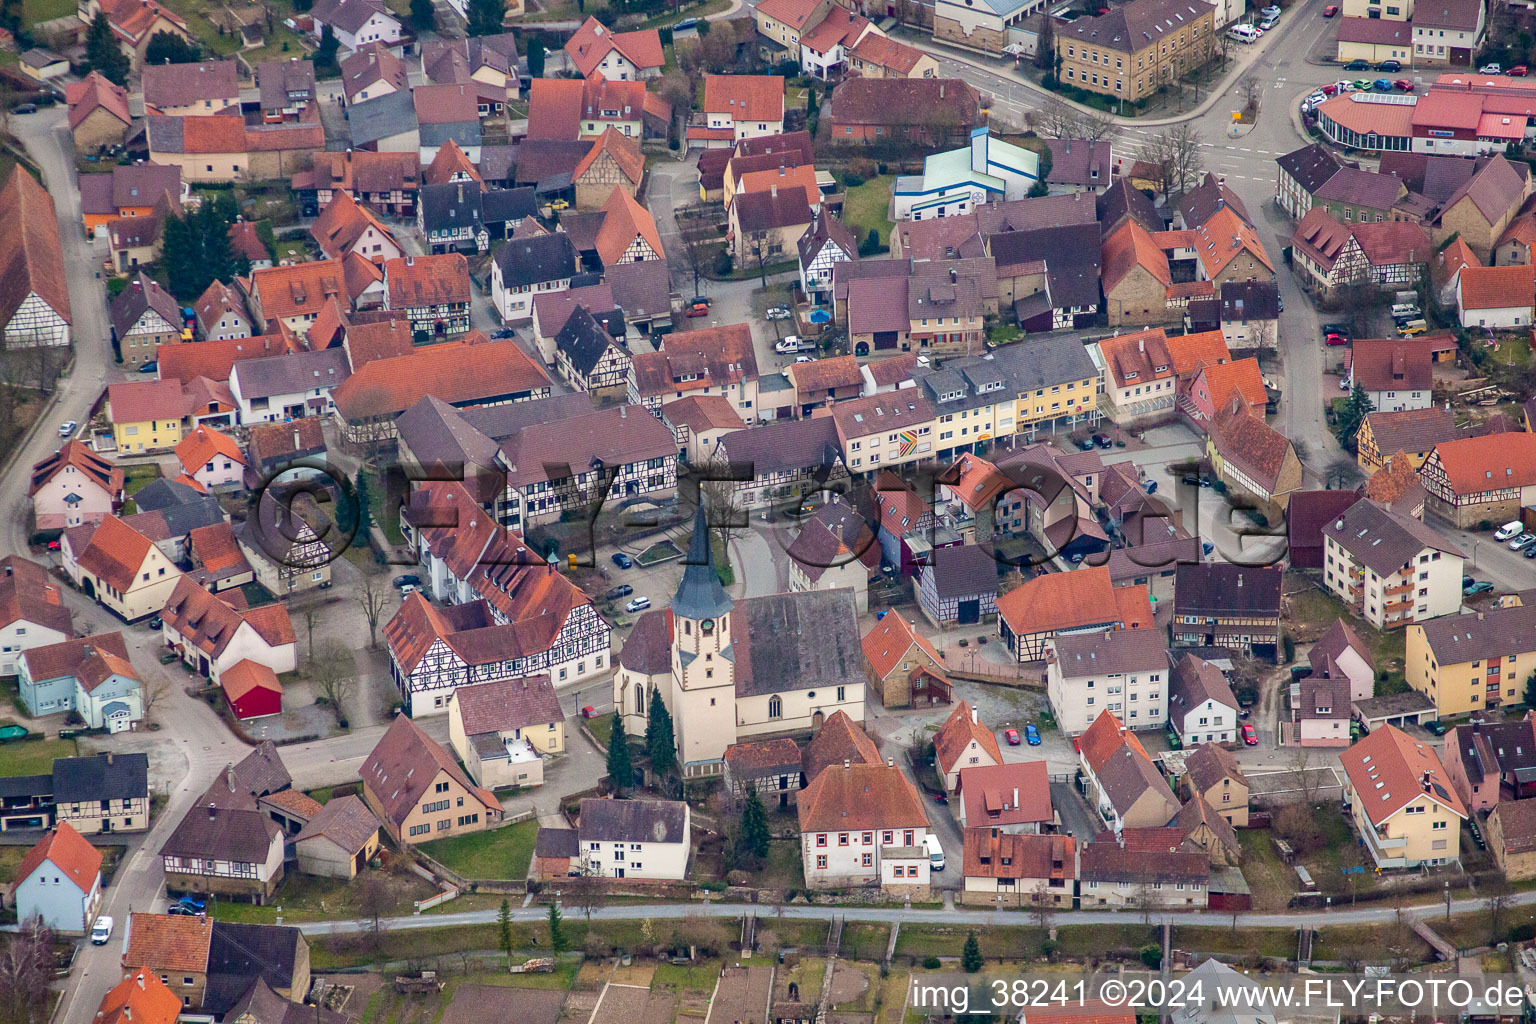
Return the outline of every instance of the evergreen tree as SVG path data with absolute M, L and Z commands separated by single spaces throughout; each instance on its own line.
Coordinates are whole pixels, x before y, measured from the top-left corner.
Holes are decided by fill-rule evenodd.
M 984 963 L 976 933 L 973 929 L 968 935 L 963 951 L 961 960 L 963 969 L 968 973 L 975 973 L 981 970 Z
M 747 798 L 742 811 L 738 841 L 738 854 L 745 853 L 760 861 L 768 855 L 771 837 L 765 809 L 754 787 L 749 786 Z
M 1042 179 L 1036 181 L 1029 190 L 1026 197 L 1034 198 L 1049 196 L 1049 188 L 1046 182 Z
M 145 65 L 156 65 L 194 63 L 200 59 L 201 55 L 199 48 L 170 32 L 163 31 L 153 34 L 146 48 L 145 57 Z
M 497 925 L 499 946 L 509 960 L 512 950 L 512 927 L 509 902 L 505 897 L 498 911 Z
M 549 928 L 551 949 L 557 956 L 567 950 L 569 946 L 569 941 L 563 929 L 563 919 L 557 904 L 551 903 L 549 909 L 548 924 Z
M 1367 415 L 1374 411 L 1374 406 L 1362 385 L 1357 382 L 1335 423 L 1335 434 L 1341 446 L 1351 453 L 1357 452 L 1357 435 Z
M 429 30 L 433 28 L 434 22 L 434 9 L 432 0 L 411 0 L 410 7 L 410 19 L 413 26 L 419 30 Z
M 534 36 L 529 39 L 526 57 L 530 78 L 540 78 L 544 76 L 545 66 L 545 49 L 543 43 L 538 37 Z
M 607 761 L 607 771 L 611 782 L 617 792 L 631 788 L 634 784 L 634 771 L 620 715 L 616 710 L 611 719 L 611 733 Z
M 482 36 L 498 34 L 503 31 L 504 8 L 502 0 L 469 0 L 467 33 L 471 36 Z
M 320 41 L 312 60 L 317 73 L 335 71 L 339 69 L 337 58 L 339 47 L 339 42 L 328 24 L 322 23 Z
M 814 135 L 819 118 L 819 91 L 813 83 L 807 90 L 806 122 L 808 130 Z
M 369 478 L 371 474 L 366 464 L 358 471 L 353 497 L 354 508 L 349 510 L 345 520 L 342 524 L 345 528 L 355 521 L 358 535 L 363 537 L 366 544 L 366 533 L 371 527 L 371 499 Z
M 1523 699 L 1528 708 L 1536 708 L 1536 672 L 1533 672 L 1527 680 L 1525 684 L 1523 695 Z
M 236 210 L 233 199 L 222 193 L 218 198 L 203 202 L 199 208 L 180 217 L 168 217 L 163 228 L 162 261 L 166 269 L 169 291 L 184 302 L 195 299 L 216 279 L 226 282 L 232 281 L 237 268 L 228 232 Z
M 673 720 L 658 690 L 654 690 L 650 702 L 645 740 L 646 748 L 653 771 L 664 777 L 673 773 L 677 766 Z
M 98 11 L 89 27 L 86 43 L 86 63 L 93 70 L 97 71 L 117 85 L 125 85 L 130 71 L 130 62 L 114 35 L 105 11 Z

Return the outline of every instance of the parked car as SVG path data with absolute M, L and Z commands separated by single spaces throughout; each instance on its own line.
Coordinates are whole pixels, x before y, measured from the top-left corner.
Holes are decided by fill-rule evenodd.
M 622 584 L 614 587 L 605 592 L 604 597 L 609 600 L 617 600 L 632 595 L 633 589 L 632 585 L 626 584 Z
M 1264 16 L 1258 26 L 1260 31 L 1267 31 L 1273 29 L 1278 22 L 1279 18 L 1278 14 Z
M 765 314 L 766 319 L 770 321 L 785 320 L 789 319 L 791 314 L 789 308 L 782 306 L 776 306 L 767 310 Z
M 403 574 L 395 577 L 392 582 L 392 585 L 397 588 L 402 588 L 408 585 L 416 587 L 420 587 L 422 582 L 419 576 L 415 574 Z
M 32 102 L 24 102 L 16 105 L 12 108 L 12 113 L 21 115 L 37 113 L 38 108 L 37 104 Z
M 1528 67 L 1523 65 L 1517 65 L 1508 70 L 1505 74 L 1511 77 L 1525 77 L 1529 74 Z
M 73 420 L 68 420 L 59 426 L 59 437 L 67 439 L 72 436 L 78 428 L 78 423 Z
M 644 596 L 632 598 L 625 606 L 625 611 L 629 613 L 634 613 L 642 611 L 649 608 L 651 603 L 649 598 Z
M 1325 338 L 1325 344 L 1330 347 L 1348 345 L 1350 340 L 1348 336 L 1340 334 L 1336 332 L 1329 332 Z
M 1339 8 L 1337 4 L 1328 4 L 1323 10 L 1321 15 L 1325 18 L 1333 18 L 1338 14 Z
M 193 895 L 184 895 L 177 901 L 177 905 L 200 913 L 206 910 L 206 901 Z
M 1376 92 L 1390 92 L 1394 90 L 1393 82 L 1389 79 L 1383 78 L 1375 81 L 1373 85 Z
M 407 585 L 400 587 L 399 590 L 402 601 L 418 590 L 418 586 L 408 584 Z
M 709 311 L 708 305 L 701 303 L 694 303 L 688 307 L 685 314 L 688 318 L 706 316 Z
M 1346 93 L 1356 91 L 1353 81 L 1341 80 L 1334 84 L 1340 93 Z
M 1350 337 L 1351 331 L 1349 325 L 1338 322 L 1330 322 L 1322 324 L 1321 329 L 1323 333 L 1337 333 L 1346 337 Z
M 163 620 L 160 615 L 156 614 L 156 615 L 151 616 L 147 623 L 148 628 L 152 630 L 160 630 L 163 626 Z
M 1337 83 L 1331 83 L 1321 86 L 1318 91 L 1328 97 L 1334 96 L 1341 91 Z
M 1533 545 L 1526 548 L 1523 552 L 1523 557 L 1530 559 L 1536 559 L 1536 545 Z
M 1394 59 L 1388 59 L 1377 63 L 1376 70 L 1395 73 L 1401 71 L 1402 67 L 1401 63 Z
M 1074 438 L 1074 443 L 1080 450 L 1089 451 L 1095 449 L 1095 443 L 1091 437 Z
M 1021 739 L 1018 730 L 1011 728 L 1004 729 L 1004 737 L 1007 744 L 1011 746 L 1016 746 L 1021 745 Z
M 792 354 L 812 346 L 795 335 L 790 335 L 775 343 L 775 352 L 781 354 Z
M 807 363 L 813 361 L 813 357 L 808 355 L 801 355 L 796 357 L 795 363 Z
M 510 328 L 502 328 L 493 332 L 491 336 L 494 340 L 504 340 L 516 337 L 516 331 Z
M 1093 442 L 1098 448 L 1107 450 L 1113 448 L 1113 441 L 1108 435 L 1101 433 L 1095 433 L 1092 438 Z
M 622 570 L 627 570 L 633 567 L 633 560 L 625 553 L 621 551 L 614 553 L 611 557 L 612 563 Z
M 1258 740 L 1255 728 L 1251 723 L 1244 723 L 1241 727 L 1241 731 L 1244 743 L 1248 746 L 1258 746 Z
M 595 719 L 598 715 L 595 708 L 589 705 L 583 707 L 581 710 L 581 717 L 585 719 Z
M 1477 71 L 1481 74 L 1497 75 L 1502 73 L 1502 64 L 1495 62 L 1482 65 Z
M 712 299 L 706 296 L 698 295 L 689 300 L 689 304 L 701 304 L 707 307 L 712 306 Z
M 1037 728 L 1033 723 L 1026 723 L 1025 728 L 1025 738 L 1028 745 L 1036 746 L 1041 744 L 1041 738 Z
M 1361 59 L 1357 59 L 1349 62 L 1344 65 L 1344 70 L 1349 71 L 1366 71 L 1371 70 L 1371 62 Z
M 1464 590 L 1476 582 L 1474 577 L 1465 574 L 1462 578 L 1461 584 Z
M 1395 88 L 1401 92 L 1412 93 L 1415 87 L 1412 81 L 1405 79 L 1397 79 L 1394 83 Z
M 1469 597 L 1491 592 L 1495 586 L 1489 581 L 1478 581 L 1463 590 L 1464 595 Z
M 139 366 L 138 371 L 141 374 L 149 374 L 158 372 L 158 364 L 157 360 L 152 360 L 144 363 Z
M 569 202 L 562 198 L 557 198 L 548 204 L 551 211 L 562 211 L 569 208 Z
M 1423 725 L 1424 729 L 1432 735 L 1437 736 L 1443 736 L 1447 730 L 1447 724 L 1437 719 Z
M 1506 523 L 1497 530 L 1494 535 L 1494 539 L 1500 541 L 1506 541 L 1524 532 L 1524 527 L 1521 521 L 1516 520 Z
M 684 18 L 673 25 L 673 31 L 686 31 L 696 29 L 699 23 L 698 18 Z
M 111 937 L 114 925 L 113 917 L 104 915 L 97 918 L 89 936 L 93 945 L 105 945 Z
M 1536 543 L 1536 535 L 1528 532 L 1523 532 L 1508 543 L 1511 550 L 1521 550 L 1532 543 Z

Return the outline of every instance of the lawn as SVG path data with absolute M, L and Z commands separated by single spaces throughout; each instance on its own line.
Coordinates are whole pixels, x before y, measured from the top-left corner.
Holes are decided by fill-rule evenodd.
M 856 239 L 862 244 L 872 228 L 878 231 L 881 245 L 888 245 L 893 224 L 889 218 L 889 210 L 894 182 L 894 175 L 880 175 L 847 189 L 842 212 L 842 220 L 854 233 Z
M 17 870 L 29 851 L 29 847 L 21 845 L 0 846 L 0 884 L 8 884 L 14 881 Z
M 1371 647 L 1378 673 L 1375 694 L 1381 696 L 1405 691 L 1407 686 L 1403 670 L 1405 655 L 1406 635 L 1404 630 L 1379 631 L 1354 615 L 1341 601 L 1317 587 L 1309 587 L 1287 598 L 1290 613 L 1286 620 L 1291 624 L 1291 632 L 1298 645 L 1313 642 L 1340 617 L 1349 622 L 1364 643 Z M 1381 671 L 1387 673 L 1385 680 L 1380 677 Z
M 859 960 L 882 960 L 889 943 L 889 926 L 883 923 L 856 923 L 845 925 L 842 935 L 840 954 Z
M 518 880 L 526 877 L 532 857 L 538 825 L 531 820 L 502 828 L 429 842 L 418 847 L 425 853 L 467 879 L 501 879 Z
M 242 923 L 275 923 L 279 910 L 286 922 L 352 917 L 362 915 L 356 901 L 362 890 L 360 883 L 298 874 L 287 874 L 271 903 L 261 906 L 235 901 L 215 901 L 209 910 L 214 919 Z M 409 872 L 373 872 L 386 881 L 391 900 L 388 916 L 409 915 L 414 909 L 414 901 L 429 897 L 437 891 L 430 883 Z
M 610 745 L 612 733 L 612 715 L 600 715 L 595 718 L 586 721 L 587 728 L 591 731 L 594 737 L 605 749 Z
M 125 470 L 125 493 L 131 497 L 149 483 L 160 478 L 161 474 L 159 466 L 153 463 L 130 466 Z
M 52 771 L 52 763 L 55 758 L 72 757 L 77 755 L 75 740 L 27 740 L 0 744 L 0 777 L 8 777 L 46 774 Z
M 23 26 L 29 28 L 38 24 L 76 13 L 76 3 L 71 0 L 23 0 L 22 9 Z
M 1245 829 L 1237 832 L 1242 848 L 1242 873 L 1252 892 L 1253 909 L 1263 911 L 1282 910 L 1287 906 L 1292 895 L 1298 889 L 1299 879 L 1293 869 L 1282 860 L 1272 840 L 1272 833 L 1267 830 Z
M 1499 349 L 1488 353 L 1493 360 L 1506 365 L 1521 367 L 1529 365 L 1532 357 L 1532 351 L 1530 340 L 1523 336 L 1501 337 L 1498 340 Z

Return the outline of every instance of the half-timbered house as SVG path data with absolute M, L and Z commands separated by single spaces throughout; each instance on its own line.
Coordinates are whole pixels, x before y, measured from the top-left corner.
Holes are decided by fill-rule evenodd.
M 611 126 L 594 142 L 591 151 L 577 164 L 572 176 L 577 210 L 600 210 L 615 189 L 621 189 L 632 197 L 638 192 L 644 176 L 645 162 L 638 141 L 626 137 Z
M 573 390 L 589 392 L 597 399 L 622 398 L 626 395 L 631 361 L 627 352 L 617 344 L 613 336 L 585 307 L 577 306 L 555 338 L 557 370 Z
M 859 257 L 858 244 L 852 233 L 839 219 L 824 211 L 818 211 L 812 228 L 801 235 L 797 243 L 799 271 L 802 290 L 816 302 L 830 302 L 833 283 L 834 266 L 841 262 L 857 261 Z
M 21 166 L 15 166 L 0 193 L 0 280 L 6 283 L 0 295 L 0 324 L 6 349 L 67 346 L 70 342 L 72 318 L 54 201 L 42 185 Z
M 237 530 L 237 544 L 252 568 L 257 582 L 275 596 L 282 597 L 316 588 L 329 588 L 331 581 L 331 563 L 335 556 L 330 546 L 304 518 L 268 490 L 263 495 L 258 507 Z
M 716 449 L 717 457 L 725 463 L 739 468 L 741 474 L 736 477 L 735 498 L 746 509 L 757 508 L 818 491 L 847 480 L 849 475 L 843 460 L 835 424 L 830 416 L 776 421 L 750 429 L 737 431 L 720 439 Z
M 1436 445 L 1420 469 L 1420 480 L 1427 493 L 1426 510 L 1460 528 L 1470 528 L 1485 520 L 1497 523 L 1512 520 L 1522 507 L 1536 503 L 1536 434 L 1517 432 L 1458 439 Z

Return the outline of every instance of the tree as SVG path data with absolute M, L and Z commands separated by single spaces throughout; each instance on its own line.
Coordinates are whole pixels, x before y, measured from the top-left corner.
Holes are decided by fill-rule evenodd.
M 366 463 L 357 474 L 352 500 L 354 507 L 345 517 L 337 520 L 344 529 L 349 529 L 355 521 L 357 532 L 366 538 L 372 524 L 371 509 L 370 477 L 371 473 Z
M 387 880 L 377 872 L 370 872 L 357 889 L 357 905 L 360 915 L 369 922 L 372 940 L 375 947 L 379 945 L 384 927 L 384 920 L 394 906 L 394 898 Z
M 744 234 L 743 241 L 746 246 L 746 252 L 753 260 L 759 272 L 762 287 L 767 288 L 766 273 L 766 267 L 768 262 L 769 244 L 766 232 L 759 231 Z
M 752 857 L 755 863 L 760 863 L 769 853 L 771 837 L 764 806 L 754 786 L 749 786 L 746 800 L 742 810 L 737 847 L 738 856 L 744 853 Z
M 1043 71 L 1052 71 L 1054 64 L 1055 56 L 1054 19 L 1047 17 L 1041 19 L 1041 23 L 1037 38 L 1036 51 L 1034 58 L 1034 64 L 1037 69 Z
M 200 49 L 189 43 L 180 36 L 166 31 L 154 33 L 147 45 L 144 59 L 145 65 L 155 65 L 196 63 L 201 57 Z
M 319 616 L 319 605 L 309 602 L 300 608 L 295 609 L 306 630 L 308 658 L 311 663 L 315 658 L 315 650 L 314 635 Z
M 969 933 L 963 949 L 961 961 L 963 969 L 968 973 L 977 973 L 985 964 L 979 946 L 978 936 L 973 929 Z
M 814 137 L 819 117 L 819 91 L 813 83 L 807 90 L 806 125 L 809 131 Z
M 1262 82 L 1255 74 L 1248 74 L 1239 80 L 1238 87 L 1244 102 L 1244 110 L 1245 114 L 1251 115 L 1257 112 L 1262 91 Z
M 1159 191 L 1169 195 L 1183 192 L 1197 184 L 1204 168 L 1200 152 L 1200 139 L 1196 130 L 1187 122 L 1172 126 L 1167 130 L 1149 137 L 1141 146 L 1141 159 L 1154 167 Z
M 563 898 L 565 902 L 583 912 L 588 922 L 590 922 L 593 911 L 601 908 L 606 905 L 607 885 L 604 879 L 599 876 L 588 873 L 565 881 L 563 885 Z
M 1504 919 L 1507 912 L 1514 904 L 1513 895 L 1503 874 L 1496 874 L 1483 883 L 1484 896 L 1483 905 L 1489 920 L 1489 945 L 1504 941 L 1503 929 Z
M 652 770 L 660 777 L 670 776 L 677 768 L 673 721 L 659 690 L 653 690 L 649 704 L 645 743 Z
M 557 903 L 551 903 L 549 909 L 548 922 L 550 945 L 553 952 L 558 956 L 569 948 L 569 940 L 563 928 L 563 919 Z
M 370 649 L 378 647 L 377 632 L 378 624 L 387 603 L 387 595 L 380 577 L 365 572 L 356 598 L 365 615 L 369 629 L 369 643 Z
M 468 13 L 468 35 L 473 36 L 482 36 L 500 34 L 503 30 L 504 9 L 502 0 L 469 0 Z
M 97 71 L 114 83 L 121 86 L 126 84 L 131 67 L 129 59 L 117 41 L 105 12 L 98 10 L 89 27 L 86 42 L 86 64 L 93 70 Z
M 542 78 L 545 70 L 545 49 L 541 39 L 536 36 L 531 36 L 528 44 L 526 57 L 530 78 Z
M 317 49 L 312 59 L 316 72 L 332 72 L 338 70 L 339 66 L 337 58 L 339 47 L 339 42 L 329 24 L 322 23 L 320 37 Z
M 338 638 L 327 638 L 322 640 L 319 650 L 311 657 L 308 669 L 315 682 L 317 694 L 331 706 L 339 723 L 344 724 L 347 718 L 344 706 L 356 690 L 356 666 L 354 656 L 350 648 Z
M 634 786 L 634 770 L 620 714 L 616 709 L 611 718 L 611 732 L 607 760 L 607 770 L 610 780 L 616 791 L 621 792 Z
M 155 710 L 162 706 L 171 689 L 171 682 L 162 672 L 150 672 L 147 678 L 141 680 L 140 693 L 141 714 L 144 720 L 149 721 L 153 719 Z
M 1536 672 L 1532 672 L 1526 681 L 1523 693 L 1523 699 L 1528 708 L 1536 708 Z
M 3 1009 L 4 1019 L 11 1024 L 31 1024 L 47 1019 L 51 1001 L 48 997 L 54 967 L 52 954 L 53 934 L 40 916 L 35 915 L 23 923 L 0 955 L 0 1005 Z
M 1049 186 L 1043 178 L 1034 182 L 1027 193 L 1027 197 L 1034 198 L 1044 197 L 1049 195 Z
M 510 963 L 513 938 L 510 905 L 508 899 L 504 898 L 499 908 L 497 921 L 498 929 L 498 941 L 499 947 L 507 957 Z
M 1335 423 L 1335 434 L 1341 446 L 1351 453 L 1358 452 L 1357 435 L 1366 418 L 1374 409 L 1371 399 L 1361 384 L 1357 381 Z
M 411 0 L 410 7 L 410 20 L 412 25 L 419 30 L 431 30 L 434 25 L 434 6 L 431 0 Z
M 236 268 L 228 232 L 238 213 L 232 197 L 224 192 L 209 201 L 209 197 L 195 210 L 167 218 L 163 230 L 162 262 L 166 271 L 169 290 L 180 300 L 189 301 L 200 296 L 215 279 L 228 283 L 234 279 Z

